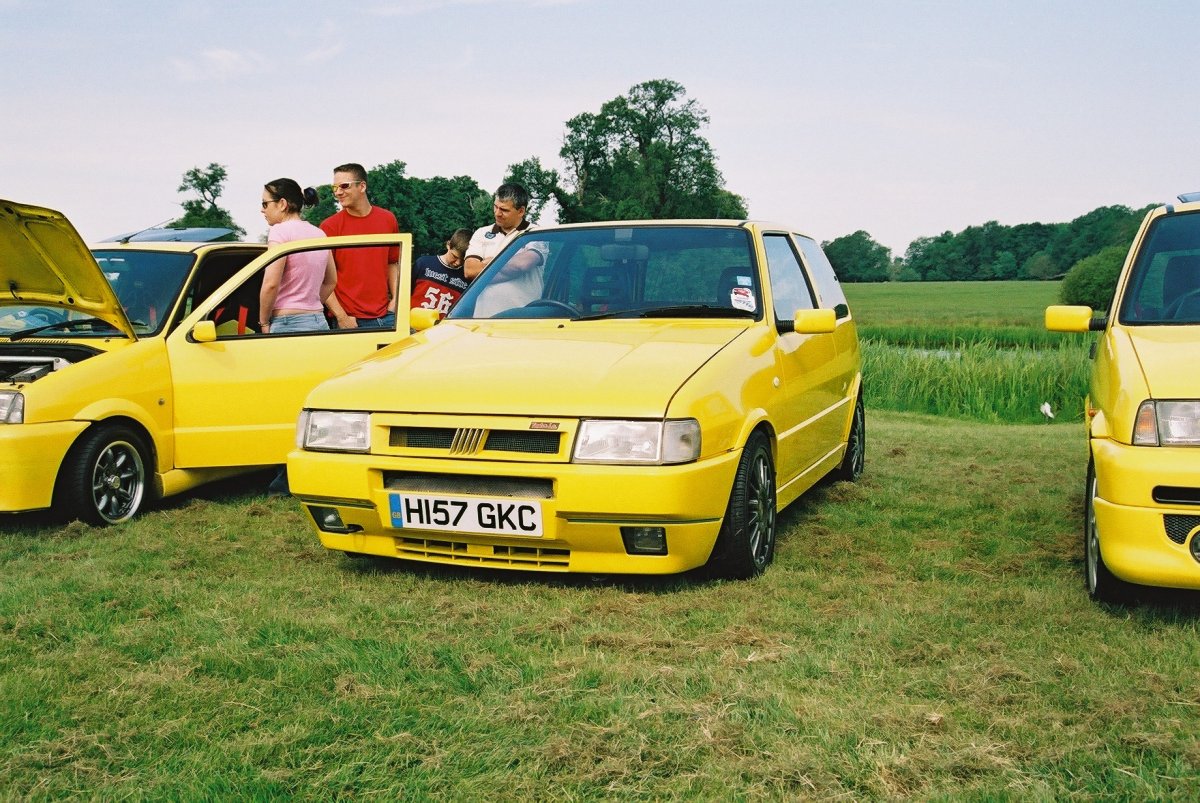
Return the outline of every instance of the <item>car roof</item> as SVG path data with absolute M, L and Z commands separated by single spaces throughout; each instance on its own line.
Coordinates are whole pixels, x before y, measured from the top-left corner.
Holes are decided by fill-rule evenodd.
M 159 242 L 202 242 L 227 241 L 230 236 L 237 233 L 234 229 L 217 227 L 200 227 L 168 228 L 153 227 L 146 229 L 126 233 L 105 238 L 104 242 L 121 242 L 125 243 L 136 241 Z
M 132 242 L 126 243 L 103 241 L 89 244 L 92 251 L 113 251 L 117 250 L 185 253 L 193 253 L 210 249 L 246 249 L 265 250 L 267 244 L 236 241 L 202 242 L 150 241 Z
M 744 219 L 656 219 L 652 220 L 631 220 L 601 221 L 561 224 L 537 225 L 532 231 L 550 231 L 592 228 L 614 228 L 658 226 L 693 226 L 739 228 L 792 232 L 802 234 L 804 233 L 795 227 L 764 220 Z

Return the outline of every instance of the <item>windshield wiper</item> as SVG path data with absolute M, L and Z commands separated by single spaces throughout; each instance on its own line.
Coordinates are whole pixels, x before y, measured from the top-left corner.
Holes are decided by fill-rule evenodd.
M 108 322 L 96 317 L 61 321 L 25 330 L 16 331 L 9 335 L 9 341 L 15 341 L 29 337 L 39 333 L 60 329 L 72 330 L 84 326 L 93 326 L 100 322 L 114 331 L 120 331 L 114 326 Z
M 723 318 L 727 317 L 740 318 L 757 318 L 757 313 L 753 311 L 737 309 L 729 307 L 698 304 L 691 305 L 675 305 L 651 308 L 638 311 L 638 317 L 644 318 L 657 317 L 708 317 Z

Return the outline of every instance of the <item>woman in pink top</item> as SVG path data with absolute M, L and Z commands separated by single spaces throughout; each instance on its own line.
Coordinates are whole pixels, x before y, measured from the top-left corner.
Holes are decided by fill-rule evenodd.
M 325 299 L 333 292 L 336 281 L 336 269 L 332 254 L 328 249 L 293 253 L 266 267 L 260 293 L 260 326 L 263 333 L 277 333 L 324 330 L 329 328 L 323 313 Z M 302 190 L 296 181 L 282 177 L 263 186 L 262 213 L 269 226 L 268 245 L 326 236 L 322 229 L 300 218 L 301 208 L 317 203 L 317 192 L 310 187 Z

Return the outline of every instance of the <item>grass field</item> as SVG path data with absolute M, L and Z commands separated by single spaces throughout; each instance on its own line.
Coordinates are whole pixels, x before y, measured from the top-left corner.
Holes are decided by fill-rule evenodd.
M 777 561 L 762 578 L 739 584 L 694 578 L 606 580 L 440 570 L 355 561 L 322 549 L 293 502 L 257 496 L 269 477 L 219 487 L 116 528 L 59 527 L 28 519 L 4 520 L 0 538 L 0 789 L 5 797 L 169 798 L 596 799 L 1192 798 L 1200 786 L 1200 644 L 1195 597 L 1163 593 L 1130 610 L 1096 606 L 1081 589 L 1078 535 L 1084 453 L 1076 424 L 988 425 L 920 415 L 871 412 L 867 472 L 860 485 L 827 485 L 784 512 Z
M 846 285 L 846 290 L 863 345 L 865 387 L 867 408 L 936 414 L 989 422 L 1032 423 L 1042 419 L 1041 404 L 1048 403 L 1058 419 L 1082 421 L 1090 365 L 1089 350 L 1096 336 L 1047 332 L 1043 324 L 1045 306 L 1057 303 L 1058 282 L 943 282 Z

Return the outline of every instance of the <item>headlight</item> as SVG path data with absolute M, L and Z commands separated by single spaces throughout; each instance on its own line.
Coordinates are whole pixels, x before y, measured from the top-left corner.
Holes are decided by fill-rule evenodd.
M 297 441 L 303 449 L 329 451 L 368 452 L 370 445 L 370 418 L 368 413 L 312 410 L 306 410 L 301 413 L 298 424 Z
M 651 464 L 673 464 L 691 462 L 699 457 L 701 446 L 700 424 L 694 419 L 661 421 L 605 420 L 582 420 L 575 447 L 572 461 L 583 463 Z
M 0 391 L 0 423 L 7 423 L 12 424 L 23 423 L 24 417 L 24 399 L 22 393 L 13 391 Z
M 1146 400 L 1139 406 L 1133 433 L 1133 444 L 1145 446 L 1200 446 L 1200 401 L 1194 400 L 1160 401 Z

